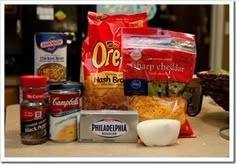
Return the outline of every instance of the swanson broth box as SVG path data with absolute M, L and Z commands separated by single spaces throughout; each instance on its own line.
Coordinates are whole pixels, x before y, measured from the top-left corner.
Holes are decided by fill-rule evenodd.
M 39 75 L 45 75 L 47 78 L 47 82 L 62 82 L 66 81 L 66 77 L 67 57 L 67 38 L 65 34 L 59 33 L 36 33 L 34 37 L 34 74 Z

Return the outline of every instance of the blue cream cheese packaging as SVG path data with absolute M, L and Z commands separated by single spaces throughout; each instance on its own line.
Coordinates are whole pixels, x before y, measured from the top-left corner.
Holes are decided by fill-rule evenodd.
M 78 124 L 78 138 L 79 142 L 125 142 L 134 143 L 138 141 L 138 138 L 137 131 L 136 127 L 138 123 L 138 113 L 135 111 L 110 110 L 109 110 L 82 110 L 79 115 Z

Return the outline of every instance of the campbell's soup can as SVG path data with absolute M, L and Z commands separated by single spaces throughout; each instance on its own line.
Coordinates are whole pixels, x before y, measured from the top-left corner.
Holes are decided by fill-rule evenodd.
M 73 141 L 77 139 L 77 119 L 79 112 L 81 108 L 80 101 L 80 94 L 78 91 L 66 90 L 53 90 L 49 92 L 49 108 L 50 106 L 49 113 L 49 138 L 54 141 L 63 142 L 68 142 Z
M 83 85 L 81 83 L 73 81 L 68 81 L 62 84 L 62 88 L 65 89 L 79 91 L 81 94 L 82 96 L 83 92 Z
M 82 106 L 83 105 L 82 102 L 83 89 L 83 85 L 81 83 L 73 81 L 68 81 L 64 83 L 63 82 L 62 87 L 63 89 L 72 90 L 78 91 L 80 94 L 80 105 Z

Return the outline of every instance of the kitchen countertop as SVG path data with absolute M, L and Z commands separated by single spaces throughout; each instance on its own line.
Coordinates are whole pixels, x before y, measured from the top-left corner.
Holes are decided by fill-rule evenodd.
M 222 138 L 219 134 L 219 129 L 229 125 L 229 113 L 225 111 L 220 107 L 214 104 L 209 103 L 209 99 L 204 98 L 201 113 L 195 117 L 187 117 L 193 130 L 196 135 L 196 138 L 178 138 L 177 144 L 171 146 L 161 147 L 148 147 L 138 143 L 81 143 L 76 141 L 68 143 L 59 143 L 51 141 L 38 145 L 25 145 L 21 144 L 20 135 L 19 105 L 14 105 L 8 106 L 6 115 L 5 138 L 5 157 L 182 157 L 229 157 L 229 140 Z

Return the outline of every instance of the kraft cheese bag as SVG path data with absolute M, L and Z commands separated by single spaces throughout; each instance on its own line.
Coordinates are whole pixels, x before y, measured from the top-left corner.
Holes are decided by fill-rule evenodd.
M 82 45 L 81 79 L 80 80 L 84 86 L 83 105 L 83 109 L 88 110 L 110 109 L 115 110 L 128 110 L 124 100 L 123 81 L 122 62 L 121 45 L 120 41 L 121 37 L 121 27 L 143 28 L 147 28 L 147 13 L 140 13 L 129 15 L 124 14 L 110 15 L 104 14 L 102 13 L 88 12 L 88 32 L 87 36 Z
M 180 120 L 181 126 L 179 137 L 195 137 L 191 127 L 185 115 L 186 113 L 186 101 L 182 96 L 185 89 L 190 82 L 191 82 L 195 67 L 196 57 L 196 50 L 195 35 L 177 32 L 162 29 L 152 28 L 145 29 L 123 28 L 122 31 L 122 43 L 124 87 L 124 92 L 127 97 L 128 109 L 138 111 L 139 117 L 139 121 L 154 119 L 167 119 L 165 118 Z

